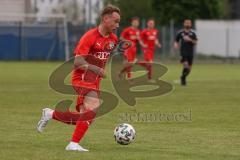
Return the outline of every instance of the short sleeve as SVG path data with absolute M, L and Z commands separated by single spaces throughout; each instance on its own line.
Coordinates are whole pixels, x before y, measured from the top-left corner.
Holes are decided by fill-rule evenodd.
M 93 45 L 94 41 L 93 38 L 94 38 L 91 33 L 88 32 L 84 34 L 78 43 L 77 47 L 75 48 L 74 53 L 76 55 L 88 55 L 90 50 Z
M 180 41 L 181 36 L 181 32 L 178 32 L 175 38 L 175 41 L 178 42 Z
M 193 34 L 193 35 L 192 39 L 197 40 L 198 40 L 197 35 L 194 31 Z

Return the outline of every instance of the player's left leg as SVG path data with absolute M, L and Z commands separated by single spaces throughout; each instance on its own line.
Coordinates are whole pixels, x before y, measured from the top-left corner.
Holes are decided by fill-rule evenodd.
M 125 73 L 127 73 L 127 78 L 131 78 L 131 70 L 133 65 L 136 61 L 136 51 L 137 51 L 136 47 L 132 46 L 134 47 L 132 47 L 125 51 L 125 55 L 124 53 L 126 59 L 126 63 L 124 65 L 123 69 L 120 71 L 119 76 L 120 77 Z
M 89 151 L 85 149 L 78 144 L 83 137 L 87 131 L 90 125 L 94 119 L 96 115 L 97 109 L 99 108 L 100 104 L 99 96 L 98 91 L 89 91 L 84 97 L 83 104 L 80 108 L 80 116 L 76 123 L 75 131 L 74 132 L 72 136 L 71 142 L 67 145 L 66 150 L 70 150 L 85 151 Z
M 153 50 L 148 49 L 144 51 L 144 62 L 139 62 L 138 64 L 146 68 L 147 72 L 148 70 L 147 77 L 149 82 L 153 83 L 156 81 L 152 79 L 152 65 L 154 57 L 154 50 Z
M 152 79 L 152 65 L 154 57 L 154 51 L 150 51 L 152 52 L 149 52 L 148 59 L 148 64 L 150 65 L 147 66 L 148 74 L 148 81 L 153 83 L 156 82 L 156 81 Z
M 183 65 L 183 69 L 181 77 L 181 85 L 183 85 L 183 86 L 187 84 L 186 77 L 187 79 L 187 77 L 190 73 L 193 60 L 193 56 L 191 55 L 186 55 L 184 57 L 183 55 L 182 63 Z

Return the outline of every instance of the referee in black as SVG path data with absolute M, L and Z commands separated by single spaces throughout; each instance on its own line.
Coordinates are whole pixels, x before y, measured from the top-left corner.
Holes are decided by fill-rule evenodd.
M 189 19 L 185 19 L 183 23 L 183 27 L 185 27 L 179 31 L 178 32 L 175 39 L 174 46 L 175 50 L 178 50 L 180 47 L 181 61 L 182 65 L 183 63 L 183 69 L 182 74 L 180 79 L 181 81 L 181 85 L 187 85 L 186 78 L 189 74 L 191 70 L 192 62 L 193 64 L 194 51 L 194 47 L 197 43 L 197 36 L 195 32 L 192 28 L 192 21 Z

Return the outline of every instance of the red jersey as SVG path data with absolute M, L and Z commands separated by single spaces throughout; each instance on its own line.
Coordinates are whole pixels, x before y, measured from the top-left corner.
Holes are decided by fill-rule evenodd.
M 143 42 L 143 43 L 147 45 L 147 48 L 152 49 L 154 49 L 155 45 L 155 41 L 157 40 L 158 32 L 158 30 L 156 29 L 150 29 L 152 30 L 147 29 L 143 29 L 141 32 L 140 36 Z
M 90 64 L 95 65 L 103 69 L 105 68 L 105 65 L 108 59 L 110 54 L 115 47 L 117 43 L 118 39 L 116 35 L 112 33 L 107 37 L 102 36 L 99 32 L 98 29 L 99 28 L 95 28 L 90 30 L 83 35 L 74 51 L 74 55 L 77 56 L 79 55 L 84 56 L 86 61 Z M 72 76 L 72 83 L 81 81 L 86 82 L 91 84 L 95 84 L 99 83 L 100 77 L 94 72 L 89 70 L 75 69 L 74 70 Z
M 137 29 L 130 26 L 130 27 L 125 28 L 122 32 L 121 35 L 121 37 L 132 42 L 133 44 L 131 45 L 136 46 L 138 39 L 138 38 L 140 35 L 140 31 Z

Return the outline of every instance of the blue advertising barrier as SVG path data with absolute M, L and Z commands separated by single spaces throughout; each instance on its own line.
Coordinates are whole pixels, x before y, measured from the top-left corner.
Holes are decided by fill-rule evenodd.
M 0 60 L 65 60 L 65 49 L 64 28 L 61 26 L 55 25 L 49 26 L 51 25 L 41 25 L 37 24 L 33 25 L 21 25 L 21 23 L 16 24 L 6 25 L 0 25 Z

